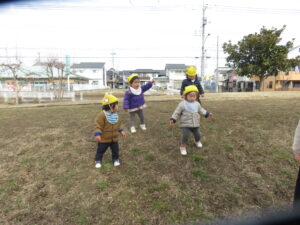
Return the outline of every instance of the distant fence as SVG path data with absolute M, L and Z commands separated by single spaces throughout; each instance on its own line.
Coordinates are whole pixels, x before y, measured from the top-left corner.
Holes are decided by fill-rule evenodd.
M 18 96 L 22 103 L 23 102 L 44 102 L 53 101 L 55 100 L 55 96 L 53 92 L 48 92 L 26 91 L 22 91 L 18 93 Z M 4 99 L 2 100 L 6 103 L 16 98 L 16 92 L 10 91 L 0 91 L 0 97 Z M 75 101 L 75 92 L 64 92 L 62 97 L 61 100 L 68 100 Z

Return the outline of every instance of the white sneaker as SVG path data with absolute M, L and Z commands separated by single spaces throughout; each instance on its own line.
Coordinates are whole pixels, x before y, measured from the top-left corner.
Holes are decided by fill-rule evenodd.
M 97 168 L 101 168 L 101 163 L 100 162 L 96 162 L 95 168 L 96 167 Z
M 195 144 L 198 148 L 202 148 L 203 145 L 202 144 L 199 140 L 198 142 L 195 142 Z
M 118 160 L 114 161 L 114 166 L 117 167 L 115 166 L 120 166 L 120 162 L 121 161 Z
M 136 131 L 135 127 L 131 127 L 131 129 L 130 127 L 131 133 L 136 133 Z
M 146 130 L 146 128 L 145 124 L 140 124 L 140 128 L 144 131 Z
M 180 151 L 181 155 L 187 155 L 186 147 L 180 147 Z

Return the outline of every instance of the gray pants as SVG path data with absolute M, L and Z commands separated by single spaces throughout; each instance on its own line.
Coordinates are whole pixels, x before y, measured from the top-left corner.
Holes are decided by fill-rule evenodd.
M 192 132 L 194 136 L 196 142 L 200 141 L 201 137 L 201 133 L 200 132 L 199 127 L 183 127 L 182 130 L 181 144 L 186 145 L 188 141 L 189 133 Z
M 145 123 L 144 120 L 144 114 L 142 109 L 132 112 L 129 112 L 129 123 L 130 127 L 136 126 L 135 125 L 135 120 L 134 122 L 135 116 L 136 115 L 138 115 L 140 119 L 140 124 L 144 124 Z

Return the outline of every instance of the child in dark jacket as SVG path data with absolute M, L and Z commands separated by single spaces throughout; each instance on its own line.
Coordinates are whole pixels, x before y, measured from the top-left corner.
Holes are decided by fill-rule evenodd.
M 122 133 L 121 134 L 124 138 L 126 135 L 123 129 L 121 129 L 121 123 L 117 113 L 118 109 L 118 100 L 115 96 L 106 94 L 102 101 L 103 108 L 102 106 L 103 111 L 96 116 L 94 124 L 94 133 L 95 139 L 98 143 L 97 151 L 95 156 L 96 168 L 100 168 L 103 156 L 106 151 L 109 146 L 112 151 L 112 159 L 114 166 L 120 166 L 119 156 L 118 133 Z
M 197 77 L 197 73 L 196 68 L 195 66 L 187 66 L 186 69 L 186 79 L 182 81 L 182 87 L 181 85 L 180 95 L 184 97 L 183 94 L 184 90 L 185 92 L 185 87 L 192 85 L 194 85 L 197 87 L 199 94 L 198 92 L 197 99 L 197 100 L 201 105 L 200 96 L 203 97 L 204 97 L 204 91 L 202 86 L 200 82 Z
M 132 74 L 132 75 L 128 77 L 128 81 L 129 85 L 130 85 L 129 90 L 126 91 L 124 97 L 124 103 L 123 107 L 126 112 L 129 112 L 129 122 L 131 133 L 135 133 L 136 132 L 135 125 L 134 121 L 135 115 L 138 115 L 140 119 L 140 127 L 142 130 L 146 130 L 146 127 L 144 119 L 144 115 L 143 110 L 146 106 L 143 93 L 150 89 L 152 86 L 154 82 L 154 80 L 153 80 L 142 86 L 140 86 L 140 82 L 139 78 L 137 74 Z

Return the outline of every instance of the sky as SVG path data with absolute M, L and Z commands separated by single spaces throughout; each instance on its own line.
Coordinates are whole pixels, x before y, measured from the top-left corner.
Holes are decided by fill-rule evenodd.
M 25 64 L 32 64 L 39 56 L 42 62 L 51 57 L 56 57 L 63 61 L 66 55 L 70 56 L 71 63 L 88 62 L 106 62 L 106 69 L 114 67 L 118 70 L 145 69 L 164 69 L 166 63 L 181 63 L 200 67 L 201 55 L 201 42 L 203 5 L 206 9 L 205 14 L 208 23 L 205 27 L 205 74 L 213 74 L 217 64 L 217 52 L 219 52 L 218 65 L 225 66 L 226 60 L 222 48 L 223 43 L 231 40 L 234 44 L 246 35 L 257 32 L 264 26 L 268 28 L 287 26 L 282 35 L 283 43 L 295 38 L 294 46 L 300 46 L 300 1 L 296 0 L 162 0 L 118 0 L 60 1 L 55 0 L 51 1 L 24 1 L 0 5 L 0 62 L 8 62 L 7 56 L 13 57 L 17 56 Z M 297 49 L 290 53 L 292 57 L 300 53 Z M 219 37 L 219 48 L 217 48 L 217 37 Z

